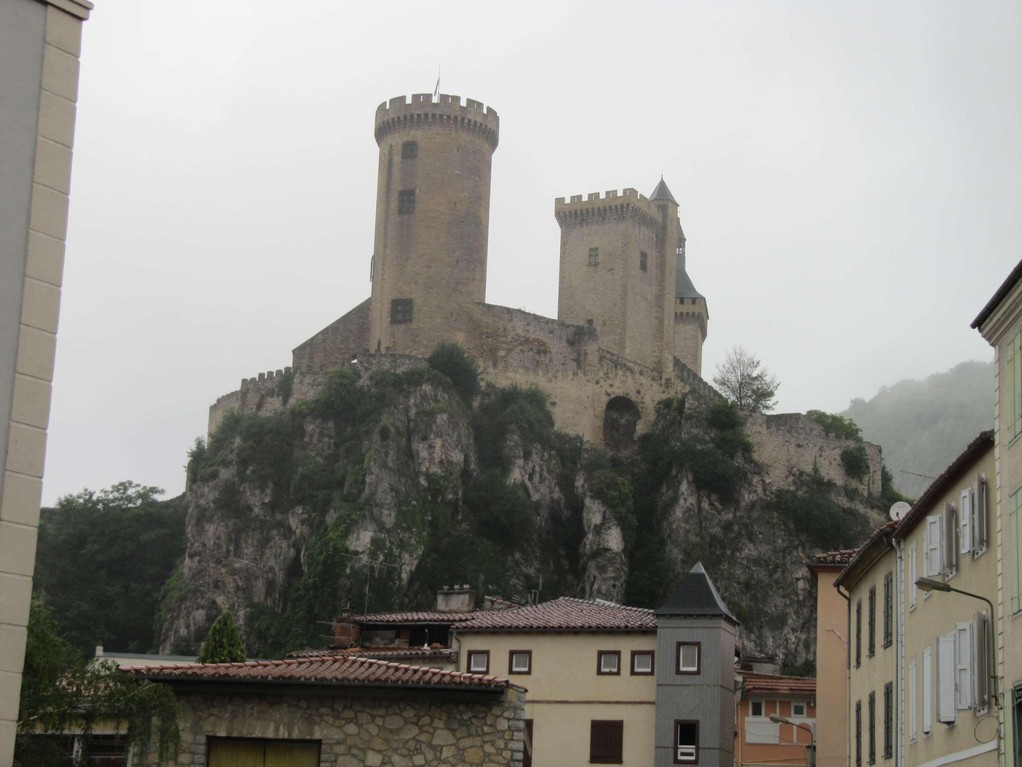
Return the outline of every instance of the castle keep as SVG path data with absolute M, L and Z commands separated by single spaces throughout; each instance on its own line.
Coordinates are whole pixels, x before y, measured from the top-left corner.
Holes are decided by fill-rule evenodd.
M 561 230 L 558 314 L 557 320 L 485 303 L 491 162 L 499 140 L 499 116 L 480 102 L 449 95 L 419 94 L 395 98 L 378 106 L 374 125 L 379 157 L 374 255 L 370 267 L 371 297 L 293 350 L 293 397 L 313 394 L 323 372 L 354 363 L 367 370 L 413 364 L 446 340 L 459 343 L 481 363 L 486 380 L 499 385 L 538 386 L 548 394 L 557 428 L 607 446 L 633 437 L 650 426 L 656 401 L 695 389 L 713 397 L 716 393 L 699 377 L 708 316 L 705 298 L 697 292 L 686 272 L 685 241 L 676 201 L 662 178 L 648 199 L 631 188 L 556 199 L 553 212 Z M 284 405 L 277 395 L 276 374 L 243 380 L 240 390 L 221 397 L 210 409 L 210 432 L 233 407 L 268 413 Z

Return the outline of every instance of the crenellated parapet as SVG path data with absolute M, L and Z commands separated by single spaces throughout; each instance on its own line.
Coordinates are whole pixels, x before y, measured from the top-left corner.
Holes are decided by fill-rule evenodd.
M 395 97 L 379 105 L 376 112 L 375 137 L 378 144 L 392 131 L 421 127 L 437 127 L 463 131 L 479 135 L 495 150 L 499 139 L 499 116 L 494 109 L 472 99 L 466 99 L 464 106 L 459 95 L 440 94 L 435 101 L 432 94 L 413 94 L 409 100 L 404 96 Z
M 608 220 L 632 220 L 658 233 L 663 225 L 657 206 L 633 188 L 625 188 L 621 190 L 609 190 L 604 193 L 595 192 L 584 195 L 574 195 L 567 199 L 563 197 L 555 199 L 555 217 L 561 226 L 582 224 Z

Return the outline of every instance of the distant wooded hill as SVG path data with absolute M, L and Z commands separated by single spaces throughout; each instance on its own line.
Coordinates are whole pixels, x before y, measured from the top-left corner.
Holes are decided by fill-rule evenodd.
M 895 487 L 910 498 L 917 498 L 979 432 L 993 427 L 995 362 L 963 362 L 947 372 L 932 375 L 923 380 L 905 380 L 882 388 L 868 401 L 857 397 L 841 415 L 851 419 L 861 428 L 863 439 L 882 446 L 884 462 L 892 474 Z

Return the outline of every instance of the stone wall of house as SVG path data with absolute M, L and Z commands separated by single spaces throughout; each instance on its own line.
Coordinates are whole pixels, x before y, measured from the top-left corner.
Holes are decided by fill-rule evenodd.
M 204 767 L 207 763 L 207 739 L 211 737 L 249 738 L 320 741 L 320 767 L 406 767 L 478 765 L 482 767 L 521 767 L 524 750 L 524 690 L 513 688 L 486 693 L 414 691 L 382 692 L 371 697 L 327 688 L 299 693 L 179 693 L 181 743 L 176 764 L 182 767 Z M 155 752 L 150 753 L 146 764 L 159 765 Z

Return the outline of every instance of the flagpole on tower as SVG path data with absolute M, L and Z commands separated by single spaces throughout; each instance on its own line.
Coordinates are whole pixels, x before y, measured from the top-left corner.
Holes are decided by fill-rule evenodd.
M 440 63 L 438 61 L 438 74 L 433 96 L 433 102 L 436 103 L 439 101 L 439 95 L 441 67 Z

